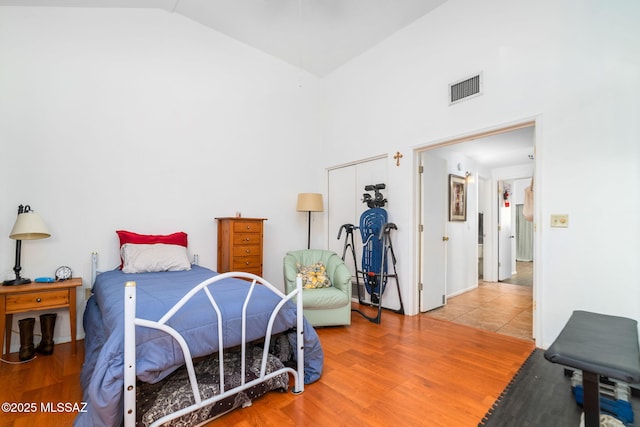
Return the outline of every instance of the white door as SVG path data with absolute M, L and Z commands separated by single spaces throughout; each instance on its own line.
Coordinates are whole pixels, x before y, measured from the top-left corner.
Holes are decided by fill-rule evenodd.
M 387 184 L 387 158 L 385 157 L 328 170 L 328 249 L 336 252 L 339 256 L 343 255 L 346 237 L 345 229 L 340 234 L 340 239 L 336 239 L 342 226 L 350 223 L 358 228 L 361 214 L 369 207 L 362 202 L 366 185 Z M 362 243 L 359 230 L 355 229 L 354 238 L 356 257 L 356 265 L 354 265 L 351 248 L 345 254 L 345 262 L 355 279 L 356 270 L 361 270 L 362 254 Z M 386 206 L 390 221 L 392 221 L 393 204 L 398 202 L 391 197 L 388 186 L 381 191 L 389 202 Z M 358 290 L 354 289 L 354 294 Z
M 328 221 L 328 249 L 334 251 L 341 257 L 343 253 L 345 236 L 344 230 L 341 234 L 340 240 L 336 239 L 343 224 L 352 224 L 357 215 L 357 209 L 355 197 L 356 173 L 355 168 L 347 167 L 330 170 L 328 176 L 328 199 L 327 203 Z M 353 265 L 353 256 L 346 256 L 345 258 L 352 274 L 355 269 Z
M 421 217 L 423 221 L 421 241 L 421 280 L 422 288 L 420 294 L 420 312 L 428 311 L 444 305 L 446 301 L 446 282 L 447 260 L 446 253 L 447 243 L 447 203 L 448 199 L 447 164 L 445 160 L 427 152 L 422 153 L 423 172 L 421 179 L 422 192 L 421 197 Z
M 514 238 L 512 227 L 512 220 L 511 206 L 505 206 L 505 202 L 502 195 L 504 192 L 504 182 L 499 182 L 498 189 L 499 193 L 498 202 L 498 257 L 499 261 L 498 268 L 498 281 L 508 280 L 512 275 L 513 268 L 512 263 L 512 242 Z

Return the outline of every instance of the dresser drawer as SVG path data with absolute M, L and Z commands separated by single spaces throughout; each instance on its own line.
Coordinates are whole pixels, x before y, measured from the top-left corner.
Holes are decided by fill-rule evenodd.
M 68 306 L 69 304 L 69 290 L 53 290 L 51 291 L 44 291 L 29 293 L 8 295 L 6 298 L 6 313 L 45 309 L 53 307 Z
M 262 251 L 260 245 L 241 245 L 233 247 L 233 253 L 234 257 L 243 257 L 256 255 L 254 256 L 260 256 Z
M 235 233 L 233 237 L 233 245 L 247 245 L 251 244 L 256 245 L 260 245 L 261 241 L 261 234 L 257 233 L 246 233 Z
M 261 268 L 261 263 L 260 256 L 256 255 L 257 256 L 246 256 L 234 257 L 232 267 L 234 271 L 247 271 L 247 269 L 254 269 Z
M 254 268 L 245 268 L 242 270 L 243 272 L 255 274 L 255 275 L 260 276 L 262 275 L 262 269 L 258 267 Z M 249 280 L 250 282 L 250 278 L 245 280 Z
M 254 233 L 260 233 L 262 230 L 262 221 L 247 221 L 237 220 L 239 221 L 234 221 L 233 226 L 234 232 L 237 233 L 249 232 Z

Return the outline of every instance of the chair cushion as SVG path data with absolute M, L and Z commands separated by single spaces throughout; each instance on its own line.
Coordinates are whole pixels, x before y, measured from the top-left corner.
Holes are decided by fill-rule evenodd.
M 309 290 L 305 290 L 302 292 L 303 298 L 303 304 L 305 309 L 310 308 L 333 308 L 342 307 L 350 303 L 350 299 L 348 295 L 342 291 L 334 287 L 328 287 L 330 288 L 325 288 Z

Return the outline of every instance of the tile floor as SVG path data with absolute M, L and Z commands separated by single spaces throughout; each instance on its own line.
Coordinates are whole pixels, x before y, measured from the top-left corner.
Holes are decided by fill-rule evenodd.
M 532 286 L 501 282 L 494 283 L 486 282 L 479 282 L 478 288 L 460 295 L 450 298 L 445 306 L 425 313 L 428 316 L 450 321 L 528 340 L 532 340 Z M 526 277 L 525 268 L 517 267 L 519 274 L 509 281 L 514 282 L 530 283 L 531 279 Z

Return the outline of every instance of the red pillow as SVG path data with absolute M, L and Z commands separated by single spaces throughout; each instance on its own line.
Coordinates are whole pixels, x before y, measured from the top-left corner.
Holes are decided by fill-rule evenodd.
M 123 230 L 116 230 L 120 241 L 120 247 L 126 243 L 139 244 L 153 244 L 160 243 L 178 245 L 186 247 L 188 246 L 187 238 L 187 234 L 183 232 L 178 232 L 167 235 L 145 235 Z M 122 258 L 120 268 L 124 265 Z

